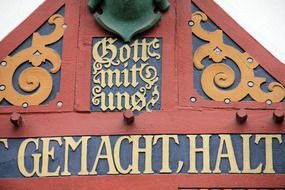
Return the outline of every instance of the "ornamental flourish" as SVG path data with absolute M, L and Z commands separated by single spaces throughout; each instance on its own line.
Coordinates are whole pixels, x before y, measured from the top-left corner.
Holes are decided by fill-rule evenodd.
M 46 46 L 56 42 L 63 37 L 64 30 L 62 26 L 64 25 L 64 20 L 62 16 L 57 13 L 49 18 L 48 23 L 55 25 L 55 29 L 51 34 L 47 35 L 41 35 L 38 33 L 33 33 L 31 47 L 24 49 L 12 56 L 8 56 L 1 62 L 0 71 L 0 102 L 4 99 L 13 105 L 26 107 L 29 105 L 38 105 L 44 102 L 48 98 L 52 91 L 53 85 L 53 80 L 51 75 L 56 73 L 60 70 L 61 66 L 61 59 L 56 51 Z M 19 87 L 24 93 L 18 92 L 15 88 L 15 84 L 13 84 L 13 80 L 16 70 L 21 66 L 30 63 L 28 67 L 21 72 L 19 76 L 18 83 Z M 51 63 L 53 67 L 49 71 L 40 66 L 47 60 Z
M 261 85 L 266 82 L 266 78 L 256 77 L 253 70 L 258 67 L 259 63 L 255 60 L 246 52 L 242 53 L 236 49 L 224 43 L 223 38 L 223 30 L 218 30 L 211 32 L 202 29 L 201 22 L 207 22 L 208 18 L 204 13 L 197 11 L 192 16 L 192 20 L 189 25 L 192 25 L 192 30 L 195 36 L 207 42 L 207 43 L 199 47 L 194 54 L 194 58 L 193 59 L 195 68 L 202 71 L 201 84 L 203 90 L 207 96 L 216 101 L 240 101 L 249 95 L 254 100 L 258 102 L 279 102 L 283 100 L 285 95 L 284 86 L 277 82 L 271 82 L 268 86 L 268 92 L 262 91 Z M 232 87 L 233 83 L 237 80 L 234 70 L 229 66 L 222 62 L 226 59 L 229 59 L 235 63 L 240 72 L 240 80 L 237 86 Z M 208 66 L 203 65 L 202 61 L 207 58 L 214 62 Z

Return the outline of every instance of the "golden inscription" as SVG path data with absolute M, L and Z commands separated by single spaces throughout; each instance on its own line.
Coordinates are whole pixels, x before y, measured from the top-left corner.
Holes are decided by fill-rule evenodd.
M 275 173 L 274 169 L 273 168 L 273 160 L 272 151 L 273 153 L 272 147 L 272 143 L 275 138 L 278 142 L 278 143 L 282 143 L 282 137 L 279 135 L 256 135 L 255 142 L 257 144 L 259 143 L 261 139 L 264 139 L 265 141 L 265 158 L 266 162 L 265 167 L 263 171 L 265 173 Z
M 229 161 L 231 170 L 230 169 L 229 173 L 240 173 L 240 172 L 238 168 L 236 158 L 234 152 L 232 141 L 230 135 L 219 135 L 220 139 L 220 143 L 217 157 L 214 171 L 212 172 L 215 173 L 221 173 L 220 166 L 222 158 L 226 159 Z M 226 153 L 223 153 L 223 148 L 226 147 Z
M 26 157 L 25 151 L 28 144 L 32 144 L 35 146 L 35 150 L 38 150 L 39 146 L 39 140 L 38 138 L 36 139 L 25 139 L 21 144 L 19 148 L 18 155 L 18 167 L 21 174 L 26 177 L 31 177 L 34 175 L 42 176 L 40 172 L 40 160 L 42 156 L 42 154 L 37 154 L 35 153 L 30 155 L 33 159 L 33 168 L 31 172 L 30 172 L 26 169 L 25 162 L 25 155 Z
M 160 171 L 160 173 L 170 173 L 172 172 L 170 168 L 170 161 L 169 163 L 170 152 L 169 148 L 170 148 L 169 144 L 171 139 L 173 139 L 175 143 L 179 145 L 178 135 L 155 135 L 153 145 L 155 145 L 158 141 L 160 138 L 162 141 L 162 147 L 161 152 L 162 150 L 162 167 Z
M 90 173 L 92 175 L 93 175 L 97 174 L 96 170 L 99 160 L 104 159 L 106 159 L 108 163 L 109 168 L 109 172 L 108 170 L 107 174 L 118 174 L 117 170 L 116 170 L 113 158 L 112 150 L 109 136 L 102 136 L 101 139 L 102 140 L 97 154 L 95 160 L 94 164 Z M 102 151 L 104 147 L 106 151 L 106 154 L 103 154 Z
M 157 103 L 160 97 L 159 88 L 157 83 L 159 79 L 158 71 L 156 67 L 148 62 L 151 59 L 160 60 L 161 56 L 155 50 L 160 48 L 159 40 L 155 38 L 148 42 L 146 39 L 136 40 L 130 44 L 125 44 L 120 47 L 115 46 L 117 39 L 107 37 L 95 43 L 92 52 L 94 62 L 92 66 L 93 68 L 93 83 L 94 85 L 92 89 L 92 105 L 100 107 L 100 111 L 112 111 L 116 110 L 120 111 L 124 109 L 130 109 L 133 111 L 140 111 L 144 109 L 147 111 L 151 111 L 153 106 Z M 147 98 L 147 92 L 151 92 L 151 98 Z M 134 89 L 132 92 L 125 89 Z M 107 87 L 110 91 L 104 91 Z
M 88 140 L 92 137 L 88 136 L 84 136 L 86 137 L 81 137 L 80 140 L 76 142 L 72 137 L 64 137 L 65 143 L 65 152 L 64 161 L 65 159 L 64 166 L 64 171 L 60 174 L 68 176 L 72 174 L 69 171 L 69 164 L 68 160 L 69 156 L 69 149 L 70 147 L 72 151 L 75 151 L 81 144 L 81 169 L 78 174 L 79 175 L 88 175 L 87 166 L 87 146 Z
M 190 160 L 189 160 L 191 164 L 190 165 L 190 169 L 189 167 L 188 173 L 198 173 L 197 169 L 196 168 L 196 153 L 200 153 L 199 152 L 203 153 L 203 166 L 202 173 L 211 173 L 210 166 L 210 150 L 209 141 L 210 135 L 201 135 L 201 136 L 203 140 L 203 147 L 199 148 L 196 147 L 196 141 L 197 135 L 187 135 L 187 136 L 189 139 L 190 143 L 190 147 L 189 154 Z
M 0 145 L 2 143 L 7 150 L 8 148 L 8 140 L 6 139 L 0 139 Z
M 250 142 L 250 138 L 253 136 L 251 135 L 244 134 L 240 136 L 244 139 L 243 140 L 244 147 L 249 147 L 247 148 L 243 148 L 243 160 L 244 166 L 242 172 L 243 173 L 261 173 L 262 169 L 262 164 L 260 163 L 255 169 L 251 168 L 250 153 L 250 151 L 251 153 L 249 144 Z
M 248 174 L 255 173 L 262 173 L 266 174 L 275 173 L 276 161 L 275 155 L 279 149 L 273 148 L 273 144 L 284 147 L 281 134 L 258 134 L 254 135 L 250 134 L 235 135 L 239 140 L 240 147 L 235 147 L 232 135 L 228 134 L 215 135 L 214 139 L 218 140 L 215 147 L 212 146 L 213 140 L 213 135 L 206 134 L 202 135 L 124 135 L 112 140 L 110 136 L 101 136 L 97 137 L 85 136 L 76 138 L 70 137 L 29 138 L 22 141 L 19 147 L 17 163 L 20 173 L 25 177 L 30 177 L 37 176 L 41 177 L 60 176 L 67 176 L 71 175 L 69 164 L 75 164 L 79 166 L 76 175 L 98 175 L 99 163 L 103 162 L 107 164 L 106 175 L 128 174 L 179 173 L 183 170 L 183 173 L 224 173 L 223 165 L 227 162 L 228 166 L 227 173 L 244 173 Z M 173 151 L 187 142 L 188 149 L 185 155 L 189 155 L 188 159 L 178 160 L 173 160 Z M 263 155 L 261 160 L 254 161 L 255 168 L 251 166 L 253 159 L 252 146 L 258 146 Z M 78 163 L 71 162 L 70 157 L 70 150 L 81 156 Z M 91 142 L 95 139 L 101 140 L 95 153 L 89 154 L 88 152 L 94 149 Z M 155 146 L 159 146 L 161 157 L 153 160 Z M 124 158 L 126 152 L 122 151 L 127 144 L 129 148 L 128 151 L 130 155 L 127 164 Z M 7 139 L 1 139 L 1 141 L 8 150 L 8 143 Z M 61 159 L 63 164 L 53 163 L 57 159 Z M 64 150 L 55 152 L 56 147 Z M 198 167 L 198 163 L 202 163 L 202 167 Z M 179 136 L 184 136 L 182 142 Z M 204 158 L 198 161 L 198 156 Z M 197 143 L 200 139 L 203 144 Z M 25 150 L 29 147 L 29 153 Z M 29 164 L 26 158 L 30 158 Z M 238 157 L 238 153 L 243 155 Z M 160 169 L 156 169 L 159 164 Z

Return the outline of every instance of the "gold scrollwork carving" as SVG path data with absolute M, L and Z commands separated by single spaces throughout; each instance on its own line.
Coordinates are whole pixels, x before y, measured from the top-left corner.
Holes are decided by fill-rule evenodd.
M 53 86 L 53 82 L 51 74 L 55 74 L 60 70 L 61 66 L 61 59 L 56 51 L 46 46 L 56 42 L 62 38 L 64 31 L 63 27 L 64 23 L 64 20 L 62 16 L 57 13 L 49 18 L 48 23 L 55 25 L 55 29 L 51 34 L 47 35 L 41 35 L 38 33 L 33 33 L 32 39 L 32 43 L 31 47 L 24 49 L 12 56 L 8 56 L 1 62 L 0 71 L 0 84 L 1 88 L 0 95 L 0 101 L 5 99 L 13 105 L 21 106 L 22 105 L 38 105 L 45 101 L 49 96 L 52 90 Z M 27 64 L 27 62 L 31 63 L 31 67 L 27 68 L 21 72 L 19 77 L 18 82 L 20 89 L 28 94 L 22 94 L 17 91 L 13 85 L 13 77 L 17 69 L 23 64 Z M 47 60 L 51 63 L 53 67 L 48 71 L 45 69 L 40 67 L 45 60 Z
M 240 101 L 248 95 L 254 100 L 258 102 L 279 102 L 283 100 L 285 95 L 285 90 L 283 85 L 277 82 L 273 82 L 268 85 L 268 92 L 264 92 L 260 86 L 266 82 L 266 78 L 256 77 L 254 74 L 254 69 L 260 64 L 255 60 L 246 52 L 242 53 L 233 47 L 226 45 L 223 41 L 223 31 L 219 29 L 213 32 L 206 31 L 201 27 L 201 22 L 206 22 L 208 19 L 204 13 L 198 11 L 192 14 L 192 30 L 196 37 L 208 42 L 197 49 L 194 55 L 193 62 L 194 60 L 194 65 L 198 70 L 202 70 L 201 85 L 204 92 L 212 99 L 216 101 L 225 101 L 226 99 L 230 101 Z M 236 79 L 234 70 L 223 62 L 225 58 L 232 60 L 238 67 L 241 76 L 238 85 L 231 89 L 228 89 L 232 86 Z M 214 63 L 206 67 L 202 64 L 202 61 L 207 58 L 211 59 Z

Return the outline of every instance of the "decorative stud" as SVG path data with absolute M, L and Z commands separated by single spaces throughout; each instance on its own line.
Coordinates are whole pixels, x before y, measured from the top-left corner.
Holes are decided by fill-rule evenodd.
M 188 23 L 189 26 L 192 27 L 195 25 L 194 21 L 190 20 Z
M 253 87 L 254 86 L 254 82 L 250 81 L 247 83 L 248 87 Z
M 132 111 L 128 109 L 129 110 L 124 111 L 123 114 L 124 120 L 126 124 L 131 125 L 133 123 L 134 123 L 135 118 L 133 112 Z
M 242 124 L 246 122 L 248 117 L 247 112 L 243 109 L 241 109 L 237 111 L 236 114 L 236 121 L 240 124 Z
M 266 104 L 269 105 L 273 104 L 272 103 L 272 100 L 268 99 L 267 101 L 266 99 Z
M 273 115 L 273 119 L 276 124 L 279 124 L 283 123 L 284 119 L 284 111 L 280 110 L 274 110 Z
M 28 106 L 29 106 L 27 102 L 24 102 L 22 105 L 23 108 L 28 108 Z
M 253 63 L 253 58 L 249 57 L 248 59 L 247 57 L 247 63 Z
M 231 100 L 229 98 L 225 98 L 227 99 L 224 99 L 224 103 L 226 104 L 230 104 Z
M 63 102 L 62 101 L 58 101 L 56 105 L 58 106 L 56 107 L 60 107 L 59 108 L 63 106 Z
M 11 114 L 10 119 L 10 120 L 14 127 L 18 128 L 22 126 L 22 122 L 23 123 L 21 114 L 15 112 Z
M 217 55 L 221 54 L 222 50 L 220 48 L 216 47 L 214 50 L 214 51 Z
M 65 29 L 63 30 L 67 29 L 68 25 L 67 24 L 63 24 L 62 27 L 62 29 Z
M 0 64 L 2 66 L 7 66 L 7 62 L 6 61 L 2 61 Z
M 37 57 L 38 57 L 42 54 L 38 51 L 36 51 L 33 55 Z
M 0 91 L 4 91 L 6 88 L 6 86 L 4 85 L 0 85 Z
M 197 101 L 196 97 L 190 97 L 190 101 L 193 103 L 195 103 Z

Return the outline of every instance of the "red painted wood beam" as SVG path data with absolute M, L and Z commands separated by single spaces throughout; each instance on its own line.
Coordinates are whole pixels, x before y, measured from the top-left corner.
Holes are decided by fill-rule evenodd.
M 112 189 L 121 190 L 130 190 L 134 189 L 139 190 L 176 190 L 186 188 L 263 188 L 285 188 L 285 175 L 250 175 L 246 174 L 242 175 L 230 174 L 202 174 L 198 175 L 188 174 L 181 174 L 177 175 L 134 175 L 122 176 L 124 175 L 116 176 L 99 176 L 77 177 L 42 178 L 20 179 L 10 179 L 0 180 L 0 189 L 19 190 L 27 189 L 32 190 L 39 190 L 39 186 L 41 190 L 51 190 L 88 190 L 93 189 L 108 190 Z

